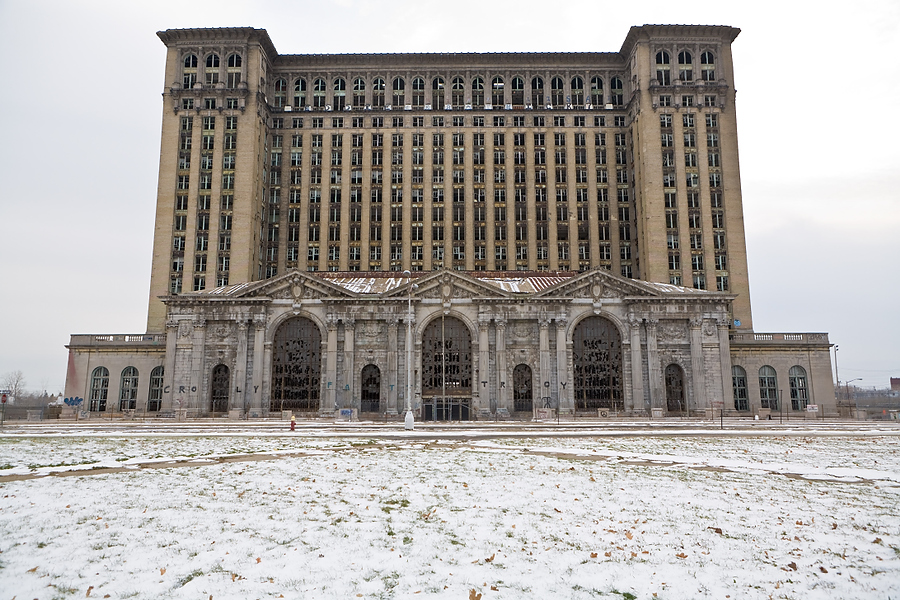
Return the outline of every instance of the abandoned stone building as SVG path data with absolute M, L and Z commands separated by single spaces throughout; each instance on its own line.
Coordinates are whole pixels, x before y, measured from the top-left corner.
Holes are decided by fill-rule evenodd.
M 84 397 L 87 414 L 130 411 L 195 416 L 331 415 L 336 409 L 354 409 L 366 418 L 390 418 L 411 406 L 419 420 L 457 420 L 565 415 L 620 416 L 755 415 L 836 416 L 828 337 L 823 333 L 756 333 L 752 326 L 740 180 L 731 45 L 740 30 L 722 26 L 633 26 L 618 52 L 584 53 L 279 55 L 264 29 L 243 28 L 167 30 L 158 34 L 167 48 L 159 177 L 147 333 L 131 335 L 72 335 L 65 395 Z

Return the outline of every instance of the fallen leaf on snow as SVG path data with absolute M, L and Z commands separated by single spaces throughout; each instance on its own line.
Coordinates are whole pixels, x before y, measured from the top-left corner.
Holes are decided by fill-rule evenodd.
M 630 540 L 633 539 L 633 535 L 630 531 L 626 531 L 625 534 L 626 538 Z
M 482 594 L 477 592 L 474 588 L 470 590 L 469 596 L 469 600 L 481 600 L 482 596 Z
M 597 558 L 598 556 L 599 555 L 595 552 L 592 552 L 590 555 L 591 558 Z
M 258 557 L 256 559 L 257 564 L 261 563 L 261 559 L 262 558 Z
M 687 557 L 687 555 L 683 553 L 678 553 L 680 554 L 676 554 L 676 557 L 682 559 L 688 558 Z
M 37 566 L 33 568 L 28 570 L 27 572 L 31 573 L 36 572 L 39 567 L 38 568 Z
M 92 591 L 94 586 L 89 586 L 87 589 L 85 597 L 90 597 Z
M 160 568 L 160 575 L 164 575 L 166 572 L 166 568 Z

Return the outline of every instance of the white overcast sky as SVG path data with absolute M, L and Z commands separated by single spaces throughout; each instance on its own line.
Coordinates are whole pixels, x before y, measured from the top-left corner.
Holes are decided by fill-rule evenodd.
M 769 332 L 828 332 L 838 351 L 840 380 L 863 379 L 856 385 L 887 387 L 889 376 L 900 377 L 900 7 L 898 0 L 714 2 L 710 3 L 498 0 L 394 0 L 238 1 L 0 0 L 0 369 L 0 375 L 22 369 L 29 389 L 60 393 L 64 384 L 68 341 L 70 333 L 141 333 L 145 331 L 159 152 L 165 49 L 155 32 L 170 28 L 241 26 L 265 28 L 280 53 L 583 51 L 618 51 L 631 25 L 670 23 L 732 25 L 743 30 L 733 45 L 744 208 L 755 331 Z

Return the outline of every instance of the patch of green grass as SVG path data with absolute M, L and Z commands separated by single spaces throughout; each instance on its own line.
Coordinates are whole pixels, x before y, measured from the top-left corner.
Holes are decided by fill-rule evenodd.
M 178 582 L 178 587 L 182 587 L 194 579 L 200 577 L 204 574 L 202 570 L 197 569 L 193 571 L 187 575 Z

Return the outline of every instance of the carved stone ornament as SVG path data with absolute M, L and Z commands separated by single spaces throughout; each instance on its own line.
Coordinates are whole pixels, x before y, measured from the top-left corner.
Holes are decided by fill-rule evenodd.
M 217 323 L 212 329 L 211 333 L 213 338 L 220 341 L 227 341 L 232 335 L 232 328 L 229 324 L 223 323 Z
M 715 321 L 711 320 L 705 320 L 703 326 L 703 332 L 705 336 L 709 337 L 717 335 L 717 326 Z
M 679 321 L 662 321 L 658 327 L 658 339 L 660 343 L 682 343 L 687 341 L 687 331 L 684 323 Z
M 374 339 L 384 336 L 385 331 L 384 324 L 376 321 L 365 321 L 358 329 L 361 336 Z
M 533 335 L 533 328 L 531 324 L 527 322 L 518 322 L 514 325 L 513 329 L 515 337 L 523 341 Z
M 444 283 L 441 288 L 441 295 L 445 302 L 450 300 L 452 298 L 453 290 L 453 286 L 449 283 Z
M 191 323 L 185 320 L 181 320 L 178 326 L 178 337 L 183 338 L 190 336 L 192 330 Z

